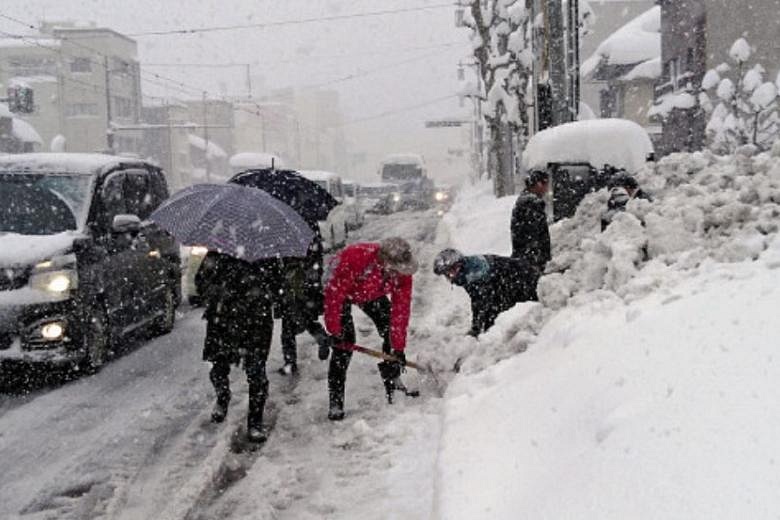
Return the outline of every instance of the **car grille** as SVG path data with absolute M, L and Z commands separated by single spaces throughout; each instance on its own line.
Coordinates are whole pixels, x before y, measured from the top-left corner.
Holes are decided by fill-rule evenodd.
M 26 268 L 4 268 L 0 267 L 0 291 L 5 291 L 18 289 L 23 287 L 27 284 L 28 278 L 28 272 Z

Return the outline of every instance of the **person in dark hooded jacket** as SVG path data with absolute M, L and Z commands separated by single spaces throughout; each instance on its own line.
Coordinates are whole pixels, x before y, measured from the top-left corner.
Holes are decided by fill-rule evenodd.
M 454 249 L 444 249 L 434 259 L 433 270 L 435 274 L 444 276 L 453 284 L 464 288 L 470 297 L 472 314 L 472 323 L 468 334 L 475 337 L 491 328 L 499 314 L 513 307 L 516 303 L 536 300 L 536 281 L 535 270 L 526 260 L 493 255 L 482 255 L 466 256 Z
M 540 170 L 535 170 L 530 172 L 526 180 L 526 189 L 518 198 L 513 209 L 510 227 L 512 244 L 512 258 L 523 259 L 535 270 L 537 279 L 543 274 L 546 264 L 551 258 L 551 247 L 545 203 L 543 198 L 549 189 L 549 176 L 547 172 Z
M 317 342 L 319 346 L 318 355 L 321 360 L 327 360 L 332 344 L 332 340 L 319 320 L 319 316 L 323 314 L 324 302 L 322 278 L 324 257 L 322 241 L 318 226 L 315 222 L 312 227 L 315 232 L 315 236 L 311 243 L 307 256 L 303 258 L 288 258 L 284 260 L 285 289 L 280 307 L 282 325 L 281 340 L 284 365 L 278 371 L 283 375 L 295 375 L 297 371 L 297 343 L 296 336 L 307 331 Z
M 231 397 L 229 378 L 231 364 L 238 364 L 243 358 L 249 389 L 249 407 L 247 421 L 247 434 L 250 441 L 263 442 L 267 437 L 262 428 L 264 408 L 268 393 L 268 382 L 266 374 L 266 363 L 271 345 L 273 329 L 273 307 L 283 287 L 283 277 L 281 261 L 277 259 L 263 260 L 251 263 L 216 252 L 208 252 L 195 278 L 196 286 L 205 304 L 204 317 L 207 321 L 207 330 L 203 353 L 203 359 L 212 363 L 210 378 L 217 396 L 211 419 L 216 423 L 224 422 Z

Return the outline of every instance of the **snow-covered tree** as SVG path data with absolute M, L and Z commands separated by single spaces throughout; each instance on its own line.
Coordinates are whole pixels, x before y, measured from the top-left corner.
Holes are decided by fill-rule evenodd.
M 515 135 L 526 136 L 528 127 L 526 98 L 533 59 L 530 40 L 529 7 L 526 0 L 466 0 L 463 6 L 467 8 L 463 22 L 471 31 L 472 46 L 483 87 L 483 115 L 488 131 L 488 172 L 493 176 L 496 195 L 501 196 L 513 193 L 512 164 L 512 155 L 507 148 L 511 146 Z
M 718 153 L 733 153 L 737 147 L 746 144 L 753 144 L 761 150 L 769 150 L 780 135 L 780 116 L 778 112 L 780 84 L 780 74 L 775 82 L 766 81 L 766 71 L 761 64 L 748 65 L 752 52 L 751 45 L 743 38 L 739 38 L 732 46 L 729 53 L 733 65 L 725 63 L 707 72 L 702 82 L 703 93 L 701 97 L 703 107 L 710 113 L 707 133 L 711 148 Z

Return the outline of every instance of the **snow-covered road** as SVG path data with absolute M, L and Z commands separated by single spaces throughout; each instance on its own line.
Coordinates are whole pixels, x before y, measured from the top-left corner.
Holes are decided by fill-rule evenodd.
M 258 452 L 236 452 L 236 433 L 245 422 L 246 392 L 243 374 L 234 369 L 234 401 L 225 425 L 213 425 L 208 422 L 213 395 L 208 379 L 208 365 L 200 361 L 204 325 L 199 311 L 185 309 L 172 333 L 152 341 L 113 362 L 96 375 L 24 397 L 4 397 L 0 405 L 0 518 L 121 518 L 125 519 L 202 518 L 427 518 L 432 507 L 433 489 L 419 489 L 417 482 L 432 482 L 438 439 L 440 400 L 434 383 L 407 373 L 407 385 L 423 387 L 421 399 L 402 399 L 393 408 L 386 405 L 374 360 L 356 356 L 349 372 L 345 421 L 337 424 L 326 421 L 326 363 L 317 361 L 311 339 L 299 335 L 301 375 L 296 382 L 274 372 L 282 362 L 277 340 L 269 362 L 271 392 L 266 419 L 273 428 L 269 442 Z M 415 285 L 415 315 L 423 315 L 431 303 L 425 296 L 437 219 L 430 213 L 407 213 L 372 219 L 352 240 L 374 240 L 397 234 L 411 240 L 420 253 L 423 267 Z M 359 334 L 367 345 L 379 344 L 372 330 L 358 317 Z M 409 355 L 416 356 L 413 329 Z

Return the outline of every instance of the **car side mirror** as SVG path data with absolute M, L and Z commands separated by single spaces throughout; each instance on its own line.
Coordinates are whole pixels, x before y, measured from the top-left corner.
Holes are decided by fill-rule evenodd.
M 129 214 L 119 214 L 114 217 L 112 224 L 112 232 L 119 234 L 120 233 L 136 233 L 140 231 L 141 227 L 141 220 L 137 215 Z

